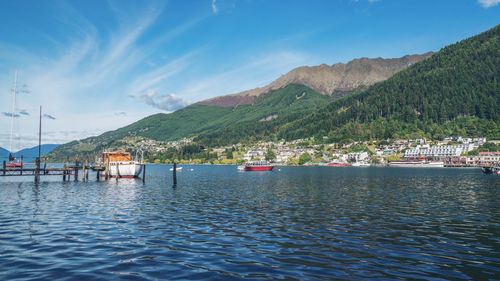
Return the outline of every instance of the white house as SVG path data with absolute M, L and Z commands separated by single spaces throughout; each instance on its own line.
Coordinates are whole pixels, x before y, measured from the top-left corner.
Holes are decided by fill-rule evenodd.
M 349 153 L 348 156 L 348 160 L 350 161 L 357 162 L 361 162 L 366 160 L 370 157 L 369 156 L 368 152 L 356 152 L 354 153 Z

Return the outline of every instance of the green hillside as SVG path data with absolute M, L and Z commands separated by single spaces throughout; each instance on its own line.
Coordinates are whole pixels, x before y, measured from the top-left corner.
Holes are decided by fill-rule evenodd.
M 215 146 L 231 144 L 242 142 L 250 143 L 257 140 L 276 140 L 277 132 L 279 128 L 295 120 L 298 120 L 304 116 L 313 112 L 331 101 L 331 97 L 322 95 L 307 87 L 302 85 L 293 84 L 281 89 L 273 91 L 265 95 L 260 96 L 254 105 L 248 105 L 239 107 L 229 114 L 220 119 L 219 122 L 214 122 L 213 126 L 204 131 L 195 141 L 211 146 Z
M 379 83 L 362 92 L 331 103 L 324 108 L 302 119 L 280 128 L 279 137 L 290 139 L 314 136 L 327 136 L 336 141 L 350 139 L 357 140 L 380 139 L 421 135 L 437 138 L 442 135 L 450 135 L 457 134 L 471 136 L 484 136 L 500 139 L 500 25 L 479 35 L 446 47 L 431 57 L 404 70 L 387 80 Z
M 258 139 L 274 137 L 279 126 L 298 119 L 329 102 L 332 98 L 320 94 L 302 85 L 290 85 L 284 88 L 271 92 L 258 98 L 254 105 L 247 105 L 231 108 L 194 104 L 170 114 L 158 114 L 147 117 L 123 128 L 79 141 L 75 141 L 62 145 L 52 152 L 50 158 L 60 160 L 78 155 L 82 157 L 92 155 L 110 146 L 114 143 L 128 136 L 139 136 L 161 141 L 169 141 L 187 137 L 193 137 L 206 145 L 212 145 L 234 143 L 241 141 L 252 141 Z

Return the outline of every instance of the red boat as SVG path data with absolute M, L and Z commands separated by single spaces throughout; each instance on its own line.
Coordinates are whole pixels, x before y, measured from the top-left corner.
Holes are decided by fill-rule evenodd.
M 337 162 L 331 162 L 327 164 L 326 165 L 326 166 L 337 167 L 346 167 L 351 165 L 347 163 Z
M 23 162 L 21 157 L 21 162 L 15 160 L 17 159 L 10 153 L 9 154 L 9 162 L 5 163 L 5 168 L 23 168 Z
M 244 164 L 244 171 L 270 171 L 274 168 L 273 167 L 269 162 L 263 161 L 259 161 L 257 162 L 248 162 Z
M 5 164 L 6 168 L 21 168 L 23 167 L 23 163 L 19 162 L 10 162 Z

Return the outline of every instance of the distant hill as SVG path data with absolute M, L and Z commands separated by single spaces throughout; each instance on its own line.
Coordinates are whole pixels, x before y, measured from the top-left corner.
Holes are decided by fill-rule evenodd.
M 239 93 L 212 98 L 198 103 L 205 105 L 232 107 L 239 105 L 253 104 L 258 96 L 265 94 L 292 84 L 299 84 L 304 85 L 312 89 L 321 94 L 328 95 L 333 95 L 339 98 L 355 90 L 362 89 L 389 78 L 400 71 L 418 62 L 431 56 L 433 52 L 429 52 L 421 55 L 409 55 L 399 58 L 384 59 L 382 58 L 365 58 L 355 59 L 347 63 L 338 63 L 330 66 L 325 64 L 317 66 L 304 66 L 296 68 L 280 77 L 268 85 Z
M 9 151 L 1 147 L 0 148 L 0 162 L 6 160 L 6 157 L 7 159 L 9 155 Z
M 14 153 L 15 157 L 20 158 L 22 155 L 25 162 L 33 162 L 38 156 L 38 146 L 37 146 L 30 148 L 26 148 Z M 43 144 L 41 147 L 41 155 L 44 156 L 46 155 L 52 151 L 60 145 L 56 144 Z M 5 149 L 0 147 L 0 153 L 1 161 L 8 160 L 9 152 L 9 151 Z

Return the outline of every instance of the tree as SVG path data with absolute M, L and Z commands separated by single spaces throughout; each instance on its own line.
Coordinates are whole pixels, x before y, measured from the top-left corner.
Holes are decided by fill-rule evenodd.
M 299 163 L 297 164 L 302 165 L 306 163 L 311 161 L 312 159 L 311 155 L 308 153 L 306 152 L 302 154 L 299 158 Z
M 269 161 L 275 160 L 276 156 L 273 150 L 269 148 L 266 153 L 265 158 L 268 162 Z
M 226 152 L 226 158 L 229 159 L 233 159 L 233 150 L 231 149 L 227 149 Z

